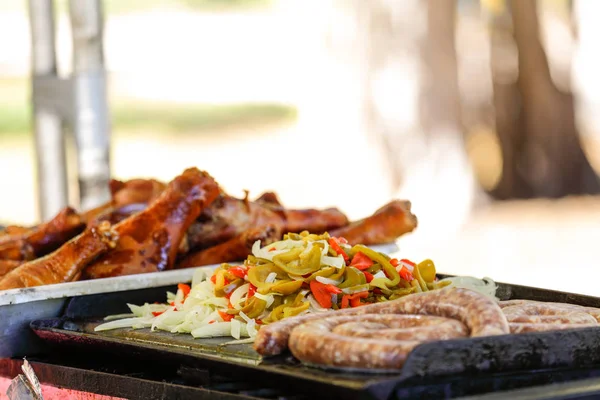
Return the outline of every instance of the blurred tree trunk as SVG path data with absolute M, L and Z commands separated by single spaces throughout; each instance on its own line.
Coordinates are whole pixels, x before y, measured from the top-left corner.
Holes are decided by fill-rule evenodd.
M 421 93 L 421 123 L 426 132 L 434 135 L 440 132 L 447 132 L 452 131 L 459 135 L 463 130 L 461 115 L 460 97 L 458 81 L 457 59 L 455 45 L 456 17 L 456 0 L 427 0 L 427 32 L 426 37 L 422 44 L 422 57 L 427 78 L 423 85 Z
M 496 123 L 503 154 L 503 172 L 501 180 L 491 194 L 498 199 L 542 197 L 556 198 L 572 194 L 590 194 L 600 192 L 598 180 L 582 149 L 575 121 L 573 98 L 571 94 L 560 91 L 552 81 L 548 61 L 540 40 L 540 36 L 536 0 L 510 0 L 510 12 L 494 20 L 492 34 L 492 65 L 496 68 L 506 60 L 501 59 L 506 56 L 506 37 L 511 34 L 518 53 L 518 78 L 510 83 L 494 75 L 494 97 L 496 109 Z
M 407 0 L 400 2 L 385 0 L 358 1 L 356 6 L 361 34 L 365 41 L 363 58 L 364 78 L 364 108 L 366 129 L 381 146 L 391 168 L 395 187 L 399 189 L 420 163 L 428 163 L 436 169 L 443 169 L 446 165 L 445 156 L 454 157 L 461 163 L 465 159 L 459 87 L 455 46 L 456 0 Z M 416 110 L 410 121 L 396 116 L 406 113 L 400 107 L 412 107 Z M 389 86 L 397 88 L 397 95 L 392 96 L 397 103 L 390 107 Z M 376 88 L 382 88 L 381 80 L 385 80 L 388 92 L 382 97 Z M 465 170 L 457 167 L 458 175 Z M 403 83 L 398 87 L 398 83 L 408 81 L 412 84 Z

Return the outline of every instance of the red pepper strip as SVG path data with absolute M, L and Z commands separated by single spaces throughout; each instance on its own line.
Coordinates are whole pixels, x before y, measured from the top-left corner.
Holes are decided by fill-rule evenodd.
M 174 307 L 175 306 L 175 302 L 171 302 L 170 305 Z
M 274 247 L 271 248 L 267 251 L 271 252 L 276 250 L 276 248 Z
M 238 266 L 234 267 L 231 267 L 226 271 L 237 277 L 241 279 L 244 279 L 247 274 L 247 270 L 242 267 Z
M 403 266 L 400 270 L 399 273 L 401 278 L 409 282 L 413 280 L 414 279 L 412 274 L 407 268 Z
M 355 254 L 350 265 L 362 271 L 363 270 L 367 269 L 373 265 L 373 261 L 367 256 L 363 253 L 361 252 L 357 252 L 359 253 Z
M 403 267 L 398 271 L 400 275 L 400 277 L 406 281 L 410 282 L 414 279 L 412 274 L 410 270 L 405 266 L 401 266 Z M 401 263 L 407 264 L 412 266 L 413 268 L 416 267 L 416 264 L 407 259 L 403 259 L 399 261 L 397 259 L 393 259 L 389 261 L 394 267 L 398 267 Z
M 368 283 L 370 283 L 374 278 L 372 274 L 366 271 L 362 271 L 365 276 L 367 284 Z
M 216 284 L 216 274 L 212 275 L 210 279 L 213 284 Z
M 164 313 L 164 311 L 159 311 L 161 312 L 152 312 L 152 314 L 156 317 Z
M 254 320 L 256 321 L 256 324 L 260 325 L 264 324 L 262 320 L 258 319 Z
M 374 288 L 373 291 L 374 294 L 382 294 L 382 293 L 381 289 L 377 288 Z
M 248 293 L 247 298 L 251 298 L 252 297 L 255 295 L 257 289 L 254 285 L 250 283 L 249 285 L 249 289 Z
M 361 292 L 350 295 L 350 299 L 349 297 L 351 307 L 357 307 L 363 304 L 360 301 L 361 298 L 367 298 L 368 296 L 368 291 L 363 291 L 365 292 Z
M 339 255 L 341 254 L 344 259 L 347 264 L 349 260 L 348 256 L 345 252 L 341 247 L 339 243 L 336 238 L 330 238 L 328 241 L 330 246 L 335 250 L 335 252 Z
M 209 324 L 212 324 L 216 322 L 215 320 L 211 320 L 210 322 L 209 320 Z
M 179 284 L 178 285 L 178 289 L 181 290 L 184 296 L 184 299 L 188 296 L 191 290 L 190 286 L 186 284 L 182 283 L 181 283 Z
M 234 316 L 233 314 L 228 314 L 225 312 L 219 310 L 218 312 L 221 317 L 225 322 L 228 322 L 235 317 Z
M 253 284 L 249 283 L 249 288 L 247 297 L 245 301 L 245 305 L 248 305 L 251 299 L 254 295 L 256 293 L 256 289 L 257 289 Z M 231 308 L 233 308 L 232 306 Z
M 354 293 L 356 294 L 346 295 L 342 296 L 341 307 L 342 309 L 348 307 L 349 303 L 351 307 L 357 307 L 363 305 L 360 301 L 361 298 L 367 298 L 368 296 L 368 291 L 363 291 L 365 292 Z
M 416 263 L 413 262 L 407 259 L 401 259 L 400 262 L 405 263 L 413 267 L 413 268 L 416 267 Z
M 332 294 L 338 294 L 342 293 L 342 290 L 336 286 L 332 284 L 325 284 L 325 290 Z
M 344 295 L 342 296 L 341 305 L 341 309 L 347 308 L 349 305 L 349 299 L 350 295 Z
M 313 295 L 319 304 L 324 308 L 328 309 L 332 307 L 332 293 L 334 293 L 331 288 L 328 288 L 328 286 L 331 286 L 339 290 L 340 289 L 332 285 L 328 285 L 322 283 L 316 280 L 310 281 L 310 288 Z

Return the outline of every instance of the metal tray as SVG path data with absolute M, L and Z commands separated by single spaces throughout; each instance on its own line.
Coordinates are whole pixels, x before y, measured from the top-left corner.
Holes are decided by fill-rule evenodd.
M 34 320 L 53 318 L 61 316 L 70 298 L 115 292 L 134 291 L 140 289 L 162 287 L 190 281 L 196 269 L 192 268 L 126 276 L 35 287 L 29 288 L 0 291 L 0 358 L 22 356 L 34 354 L 41 350 L 40 343 L 36 336 L 32 334 L 29 328 L 29 323 Z M 393 254 L 399 250 L 395 242 L 371 247 L 384 253 Z M 203 269 L 215 269 L 218 265 L 200 267 Z
M 93 329 L 104 315 L 127 312 L 126 303 L 164 301 L 166 291 L 175 288 L 165 287 L 125 293 L 108 294 L 72 299 L 63 318 L 36 321 L 31 324 L 32 329 L 40 338 L 59 346 L 76 346 L 88 352 L 94 351 L 155 361 L 173 362 L 230 373 L 238 373 L 258 380 L 275 381 L 283 385 L 293 385 L 301 390 L 315 394 L 321 390 L 348 398 L 388 398 L 392 395 L 404 396 L 409 387 L 439 385 L 440 380 L 461 379 L 453 384 L 460 389 L 472 384 L 475 379 L 491 381 L 499 377 L 528 375 L 548 377 L 564 369 L 600 367 L 600 328 L 583 328 L 561 331 L 452 340 L 422 344 L 413 350 L 402 370 L 394 375 L 335 372 L 307 367 L 299 363 L 290 354 L 263 359 L 248 345 L 222 346 L 229 338 L 194 339 L 190 336 L 140 330 L 124 329 L 95 333 Z M 600 298 L 515 285 L 499 283 L 497 295 L 502 299 L 524 299 L 565 302 L 600 308 Z

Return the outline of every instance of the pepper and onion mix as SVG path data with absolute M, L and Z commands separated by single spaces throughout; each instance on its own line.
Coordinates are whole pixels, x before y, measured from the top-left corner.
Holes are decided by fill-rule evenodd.
M 238 340 L 242 337 L 249 337 L 248 341 L 252 341 L 260 325 L 307 313 L 334 310 L 391 300 L 414 293 L 438 289 L 458 282 L 469 287 L 478 286 L 478 290 L 491 294 L 495 293 L 495 283 L 489 279 L 483 282 L 473 278 L 476 282 L 456 281 L 451 278 L 438 281 L 434 263 L 429 259 L 416 264 L 409 260 L 392 258 L 363 245 L 350 246 L 345 239 L 303 232 L 299 234 L 286 234 L 282 240 L 261 248 L 259 241 L 254 244 L 251 255 L 240 265 L 221 264 L 209 277 L 201 270 L 196 271 L 191 287 L 185 284 L 178 285 L 177 293 L 167 293 L 167 304 L 128 305 L 132 313 L 107 317 L 107 322 L 96 327 L 96 331 L 120 328 L 146 328 L 165 330 L 174 333 L 191 333 L 195 338 L 208 337 L 231 336 Z

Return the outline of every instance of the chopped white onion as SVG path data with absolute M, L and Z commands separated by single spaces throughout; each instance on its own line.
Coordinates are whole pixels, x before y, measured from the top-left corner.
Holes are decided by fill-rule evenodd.
M 140 317 L 133 318 L 129 318 L 108 322 L 97 326 L 94 330 L 97 331 L 102 331 L 115 329 L 122 328 L 131 328 L 132 326 L 149 327 L 152 325 L 152 319 L 148 318 Z
M 379 278 L 387 278 L 387 277 L 383 271 L 384 270 L 381 270 L 379 271 L 375 274 L 373 276 L 374 279 Z
M 231 295 L 229 300 L 235 309 L 239 309 L 238 310 L 242 308 L 241 304 L 240 304 L 243 298 L 243 296 L 247 295 L 249 288 L 250 287 L 248 283 L 242 285 L 233 291 Z
M 250 338 L 236 340 L 230 341 L 220 344 L 220 346 L 235 345 L 240 344 L 244 344 L 253 343 L 254 341 L 254 337 L 250 337 Z
M 231 331 L 231 326 L 230 322 L 217 322 L 210 324 L 206 324 L 202 326 L 191 331 L 191 335 L 196 338 L 205 338 L 214 337 L 229 336 Z
M 274 301 L 274 297 L 272 294 L 264 295 L 257 292 L 257 293 L 254 294 L 254 296 L 266 302 L 266 308 L 270 307 L 273 303 Z
M 319 282 L 324 284 L 328 284 L 337 285 L 342 281 L 340 280 L 336 280 L 324 277 L 318 276 L 315 279 Z
M 257 334 L 256 323 L 257 322 L 253 319 L 250 319 L 250 321 L 248 321 L 246 327 L 248 334 L 250 337 L 251 338 L 255 338 Z
M 481 279 L 469 276 L 458 276 L 454 277 L 445 278 L 439 282 L 449 281 L 452 283 L 448 287 L 466 288 L 480 293 L 494 299 L 497 299 L 496 294 L 497 287 L 495 283 L 491 278 L 485 277 Z
M 265 283 L 274 283 L 277 276 L 277 274 L 276 272 L 272 272 L 268 274 L 265 280 Z
M 324 265 L 331 266 L 340 269 L 345 265 L 345 261 L 343 257 L 340 255 L 336 256 L 338 257 L 322 256 L 321 259 L 321 264 Z
M 231 336 L 239 340 L 241 335 L 241 325 L 240 321 L 236 320 L 237 319 L 233 319 L 229 322 L 231 322 Z
M 343 288 L 342 291 L 345 294 L 353 294 L 363 292 L 369 290 L 370 285 L 369 284 L 365 284 L 363 285 L 359 285 L 349 288 Z
M 192 278 L 192 282 L 191 284 L 193 288 L 203 281 L 207 279 L 207 275 L 206 271 L 201 268 L 199 268 L 195 270 L 195 271 Z
M 329 311 L 329 310 L 321 306 L 316 300 L 311 293 L 307 298 L 310 304 L 310 307 L 316 311 L 320 312 L 324 312 Z
M 103 319 L 105 321 L 109 321 L 126 318 L 131 318 L 136 317 L 135 314 L 130 313 L 128 314 L 120 314 L 112 315 L 108 316 Z

